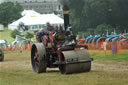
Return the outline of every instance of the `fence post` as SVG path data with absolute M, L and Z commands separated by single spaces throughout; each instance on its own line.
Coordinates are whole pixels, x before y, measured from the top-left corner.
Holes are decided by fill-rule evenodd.
M 116 42 L 112 42 L 111 46 L 112 52 L 112 54 L 117 54 L 117 44 L 116 46 L 117 43 Z

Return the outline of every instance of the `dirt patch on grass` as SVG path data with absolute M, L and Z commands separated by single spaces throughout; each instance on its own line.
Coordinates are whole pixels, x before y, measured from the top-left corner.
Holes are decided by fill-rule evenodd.
M 112 61 L 107 61 L 95 60 L 94 62 L 93 60 L 92 67 L 92 71 L 102 71 L 115 72 L 128 72 L 128 62 L 124 62 Z
M 128 62 L 121 61 L 121 62 L 116 61 L 112 61 L 104 60 L 105 61 L 99 60 L 94 60 L 92 63 L 92 67 L 91 72 L 87 72 L 75 74 L 67 75 L 61 75 L 61 74 L 58 69 L 59 68 L 54 68 L 50 69 L 48 68 L 46 73 L 39 74 L 39 75 L 33 72 L 32 69 L 31 63 L 30 52 L 26 52 L 26 51 L 22 53 L 13 52 L 9 52 L 5 53 L 5 60 L 4 62 L 0 62 L 0 84 L 3 85 L 43 85 L 41 84 L 48 85 L 127 85 L 128 81 Z
M 107 72 L 128 72 L 128 62 L 124 62 L 112 61 L 108 61 L 94 60 L 92 63 L 92 68 L 91 66 L 92 71 L 93 71 L 104 72 L 102 71 Z M 31 61 L 29 60 L 25 60 L 23 61 L 8 61 L 0 62 L 0 66 L 3 68 L 18 68 L 16 67 L 20 68 L 18 67 L 23 68 L 28 68 L 32 69 L 31 66 Z M 56 69 L 50 69 L 53 70 L 59 70 L 55 68 Z M 50 70 L 49 68 L 48 70 Z
M 21 68 L 30 68 L 31 66 L 30 61 L 26 60 L 24 61 L 7 61 L 0 63 L 2 69 L 3 68 L 18 68 L 16 67 Z

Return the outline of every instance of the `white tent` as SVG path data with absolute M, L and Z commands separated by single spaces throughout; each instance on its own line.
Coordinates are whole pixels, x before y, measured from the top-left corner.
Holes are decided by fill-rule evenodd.
M 46 25 L 47 21 L 48 22 L 52 24 L 64 24 L 64 20 L 56 15 L 54 14 L 44 14 L 40 16 L 40 17 Z
M 56 15 L 54 14 L 44 14 L 40 15 L 39 13 L 39 15 L 35 13 L 36 14 L 30 15 L 28 14 L 24 16 L 16 21 L 8 25 L 8 28 L 12 30 L 17 29 L 18 29 L 19 23 L 23 22 L 24 24 L 25 25 L 29 27 L 29 29 L 34 29 L 32 30 L 36 29 L 39 29 L 43 27 L 43 25 L 44 25 L 48 22 L 52 24 L 53 25 L 61 25 L 59 24 L 63 25 L 64 24 L 64 20 Z
M 23 16 L 35 16 L 36 15 L 37 16 L 41 14 L 33 10 L 25 10 L 20 14 Z

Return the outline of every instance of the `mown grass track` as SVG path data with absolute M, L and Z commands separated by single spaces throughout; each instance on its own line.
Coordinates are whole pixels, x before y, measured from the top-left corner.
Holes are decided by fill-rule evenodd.
M 92 63 L 92 68 L 91 72 L 74 74 L 66 75 L 61 75 L 58 69 L 48 69 L 46 73 L 41 74 L 37 74 L 32 71 L 32 69 L 30 59 L 30 52 L 26 51 L 24 51 L 21 53 L 20 53 L 16 51 L 11 51 L 13 52 L 5 52 L 5 61 L 1 63 L 0 64 L 0 85 L 127 85 L 128 83 L 128 63 L 126 59 L 120 60 L 119 57 L 123 56 L 124 54 L 120 54 L 120 56 L 118 55 L 118 60 L 109 58 L 103 58 L 106 57 L 102 51 L 88 51 L 90 52 L 92 57 L 95 59 Z M 108 54 L 112 57 L 114 55 Z M 101 53 L 97 54 L 95 54 L 99 52 Z M 100 56 L 102 57 L 98 57 L 98 55 Z M 103 55 L 104 57 L 101 56 Z M 128 53 L 124 53 L 126 54 Z

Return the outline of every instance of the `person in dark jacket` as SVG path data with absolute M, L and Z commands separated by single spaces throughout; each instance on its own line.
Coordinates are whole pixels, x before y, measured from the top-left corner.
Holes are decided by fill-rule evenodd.
M 39 31 L 36 35 L 37 42 L 42 42 L 42 36 L 46 35 L 46 32 L 45 34 L 43 27 L 42 29 L 41 27 L 40 32 Z
M 55 31 L 53 27 L 54 26 L 50 26 L 52 25 L 48 22 L 46 25 L 47 25 L 46 31 L 47 33 L 52 32 L 54 32 Z

